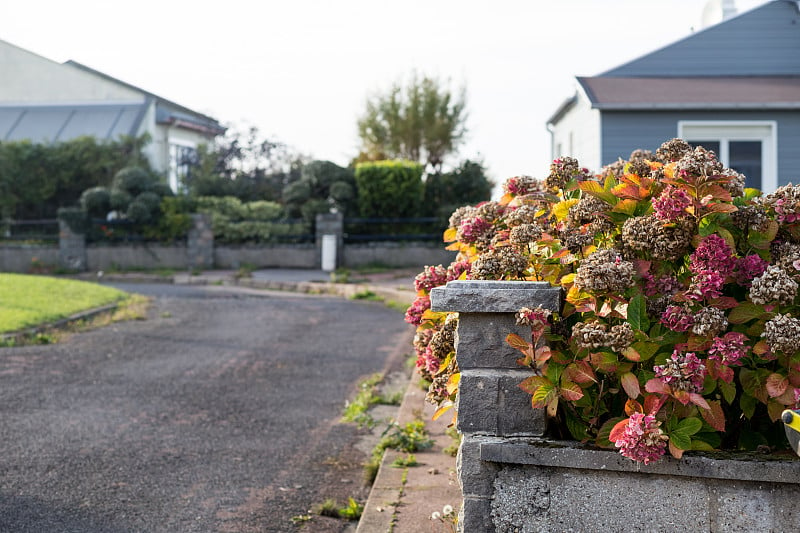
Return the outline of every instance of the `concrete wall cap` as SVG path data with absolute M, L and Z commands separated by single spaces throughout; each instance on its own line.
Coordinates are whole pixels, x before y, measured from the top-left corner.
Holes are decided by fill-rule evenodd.
M 561 288 L 552 286 L 546 282 L 517 281 L 469 280 L 456 280 L 448 282 L 445 286 L 432 289 L 431 294 L 431 307 L 433 311 L 446 312 L 507 313 L 514 313 L 523 307 L 535 308 L 540 305 L 544 308 L 556 311 L 560 306 Z

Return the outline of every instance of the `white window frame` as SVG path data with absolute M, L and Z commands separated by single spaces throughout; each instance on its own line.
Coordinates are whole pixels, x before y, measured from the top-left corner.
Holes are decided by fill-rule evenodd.
M 170 188 L 172 189 L 174 193 L 179 193 L 182 185 L 179 178 L 182 178 L 178 174 L 177 162 L 173 157 L 172 148 L 175 146 L 189 148 L 197 150 L 198 145 L 196 143 L 180 139 L 169 138 L 167 147 L 168 151 L 168 163 L 169 167 L 168 172 L 168 179 Z
M 689 142 L 704 140 L 720 141 L 720 152 L 717 157 L 727 167 L 729 163 L 728 141 L 762 141 L 762 177 L 761 190 L 767 193 L 773 192 L 778 186 L 777 144 L 777 121 L 687 121 L 678 121 L 678 137 Z

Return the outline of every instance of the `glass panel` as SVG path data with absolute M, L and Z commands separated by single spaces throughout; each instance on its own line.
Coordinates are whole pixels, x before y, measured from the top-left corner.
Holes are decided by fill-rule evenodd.
M 762 141 L 729 141 L 729 167 L 745 175 L 746 177 L 746 187 L 761 188 L 762 180 Z
M 691 141 L 686 141 L 693 147 L 701 146 L 706 149 L 714 152 L 718 160 L 720 157 L 720 141 L 706 140 L 695 140 Z

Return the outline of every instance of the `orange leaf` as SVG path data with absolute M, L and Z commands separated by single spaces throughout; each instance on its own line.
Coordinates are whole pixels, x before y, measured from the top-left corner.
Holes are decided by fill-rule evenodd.
M 700 412 L 704 420 L 717 431 L 725 432 L 725 418 L 723 410 L 719 401 L 713 400 L 708 400 L 709 409 L 701 409 Z
M 614 443 L 622 438 L 625 430 L 629 420 L 627 418 L 614 425 L 609 434 L 609 441 Z
M 627 399 L 624 410 L 627 415 L 630 416 L 635 413 L 644 413 L 642 405 L 637 401 L 633 399 Z
M 631 345 L 622 351 L 622 355 L 626 357 L 629 361 L 637 362 L 641 361 L 641 357 L 639 353 Z
M 769 351 L 769 347 L 766 342 L 767 341 L 761 340 L 754 345 L 752 352 L 757 355 L 762 355 L 768 352 Z
M 548 385 L 553 386 L 549 379 L 543 376 L 532 376 L 522 381 L 518 386 L 522 389 L 530 394 L 534 394 L 539 388 L 543 386 Z
M 458 390 L 459 385 L 460 381 L 460 371 L 451 375 L 446 384 L 446 389 L 449 395 L 455 394 Z
M 451 227 L 444 231 L 443 236 L 443 241 L 446 242 L 452 242 L 456 240 L 457 240 L 457 228 L 453 227 Z
M 506 342 L 512 347 L 522 352 L 527 355 L 529 354 L 532 347 L 531 343 L 527 341 L 518 335 L 513 333 L 511 333 L 506 336 Z
M 558 402 L 558 398 L 556 395 L 547 405 L 547 415 L 551 417 L 555 417 L 557 412 Z
M 446 412 L 454 407 L 454 403 L 451 401 L 447 401 L 442 404 L 442 406 L 438 408 L 432 417 L 432 420 L 436 420 L 440 417 Z

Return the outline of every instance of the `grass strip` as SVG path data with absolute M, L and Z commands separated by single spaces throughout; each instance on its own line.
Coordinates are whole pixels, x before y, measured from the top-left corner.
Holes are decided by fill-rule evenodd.
M 93 283 L 49 277 L 4 273 L 0 277 L 0 333 L 6 333 L 57 321 L 79 312 L 117 302 L 127 297 L 125 292 Z

